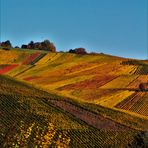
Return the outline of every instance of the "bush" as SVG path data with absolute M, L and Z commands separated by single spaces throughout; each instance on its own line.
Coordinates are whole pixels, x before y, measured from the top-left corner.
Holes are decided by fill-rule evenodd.
M 69 52 L 70 53 L 83 54 L 87 54 L 86 49 L 84 48 L 77 48 L 73 49 L 70 49 Z
M 26 49 L 27 49 L 27 45 L 23 44 L 21 47 L 21 48 Z

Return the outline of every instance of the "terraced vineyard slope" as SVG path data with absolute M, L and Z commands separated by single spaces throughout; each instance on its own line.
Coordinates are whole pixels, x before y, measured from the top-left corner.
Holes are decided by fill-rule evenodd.
M 148 92 L 139 90 L 139 84 L 148 82 L 148 61 L 128 59 L 104 54 L 86 54 L 84 55 L 68 53 L 50 53 L 38 50 L 15 50 L 13 49 L 8 51 L 0 50 L 0 86 L 1 108 L 1 114 L 3 119 L 0 123 L 1 127 L 1 139 L 2 147 L 26 147 L 30 146 L 45 147 L 49 146 L 54 147 L 106 147 L 124 147 L 133 146 L 136 135 L 148 131 L 148 116 L 147 112 L 148 108 L 147 102 L 148 98 Z
M 0 83 L 1 81 L 0 90 L 0 107 L 1 117 L 4 119 L 0 121 L 1 128 L 0 133 L 0 139 L 1 147 L 45 147 L 49 146 L 54 147 L 98 147 L 101 145 L 102 147 L 109 146 L 122 147 L 126 145 L 132 144 L 134 138 L 140 131 L 121 124 L 115 121 L 113 121 L 101 115 L 98 115 L 90 110 L 85 110 L 85 105 L 73 102 L 73 106 L 66 98 L 64 98 L 41 91 L 19 82 L 13 80 L 9 78 L 0 76 Z M 99 123 L 96 127 L 95 119 Z M 81 116 L 77 114 L 81 111 Z M 60 100 L 64 100 L 62 104 Z M 142 121 L 145 122 L 145 120 Z

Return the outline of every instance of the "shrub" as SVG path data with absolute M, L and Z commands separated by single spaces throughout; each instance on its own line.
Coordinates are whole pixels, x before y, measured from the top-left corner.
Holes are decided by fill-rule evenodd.
M 70 49 L 69 52 L 70 53 L 83 54 L 87 54 L 86 49 L 84 48 L 77 48 L 73 49 Z
M 26 49 L 27 49 L 27 45 L 23 44 L 21 47 L 21 48 Z
M 148 132 L 147 131 L 143 131 L 139 133 L 135 136 L 133 141 L 132 144 L 131 144 L 128 146 L 135 148 L 133 147 L 138 148 L 144 148 L 148 147 L 148 141 L 147 143 L 148 136 Z

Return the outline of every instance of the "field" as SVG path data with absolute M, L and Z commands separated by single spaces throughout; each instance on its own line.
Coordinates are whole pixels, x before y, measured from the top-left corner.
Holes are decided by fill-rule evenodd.
M 148 129 L 148 111 L 148 91 L 143 92 L 139 90 L 139 84 L 144 83 L 148 81 L 148 61 L 142 61 L 134 62 L 130 59 L 128 59 L 102 54 L 90 54 L 82 55 L 67 53 L 51 53 L 35 50 L 15 50 L 13 49 L 9 51 L 0 50 L 0 112 L 2 119 L 0 122 L 1 132 L 0 139 L 1 147 L 75 147 L 134 147 L 135 141 L 140 133 L 144 133 L 145 134 Z M 143 141 L 145 141 L 145 137 L 143 136 Z

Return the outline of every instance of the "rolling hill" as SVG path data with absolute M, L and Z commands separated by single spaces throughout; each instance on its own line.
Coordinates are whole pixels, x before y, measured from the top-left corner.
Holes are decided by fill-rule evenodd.
M 148 92 L 143 92 L 139 91 L 139 84 L 148 81 L 148 61 L 136 60 L 123 58 L 104 54 L 89 54 L 83 55 L 68 53 L 49 53 L 38 50 L 15 50 L 13 49 L 8 51 L 0 50 L 0 89 L 1 115 L 3 119 L 0 123 L 1 127 L 1 141 L 2 147 L 27 147 L 30 145 L 33 147 L 47 147 L 49 146 L 54 147 L 125 147 L 132 146 L 137 135 L 148 130 Z

